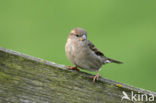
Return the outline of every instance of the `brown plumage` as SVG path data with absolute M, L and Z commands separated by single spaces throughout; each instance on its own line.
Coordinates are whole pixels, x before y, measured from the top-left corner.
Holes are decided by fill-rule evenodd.
M 93 43 L 92 43 L 88 40 L 87 39 L 87 33 L 84 29 L 80 28 L 76 28 L 72 30 L 69 35 L 68 38 L 65 48 L 67 58 L 76 66 L 74 67 L 70 67 L 67 69 L 77 69 L 77 67 L 91 71 L 99 71 L 101 68 L 103 64 L 110 63 L 115 63 L 119 64 L 123 63 L 121 62 L 120 61 L 108 58 L 99 50 L 95 47 Z M 99 72 L 94 78 L 93 80 L 95 81 L 99 76 Z

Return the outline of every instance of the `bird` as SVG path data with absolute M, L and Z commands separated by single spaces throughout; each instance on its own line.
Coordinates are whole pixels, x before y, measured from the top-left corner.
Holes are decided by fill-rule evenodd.
M 93 75 L 93 82 L 97 81 L 100 75 L 100 71 L 103 65 L 109 63 L 113 63 L 122 64 L 123 62 L 113 59 L 107 57 L 98 49 L 95 46 L 92 42 L 87 39 L 87 31 L 85 29 L 78 27 L 73 29 L 72 29 L 68 36 L 67 41 L 65 45 L 65 50 L 66 56 L 69 60 L 74 66 L 68 66 L 67 69 L 72 70 L 80 70 L 77 68 L 79 68 L 94 72 L 97 71 L 97 73 L 94 77 Z

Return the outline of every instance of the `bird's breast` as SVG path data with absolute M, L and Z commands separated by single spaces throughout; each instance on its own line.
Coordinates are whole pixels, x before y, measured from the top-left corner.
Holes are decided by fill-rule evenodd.
M 82 68 L 93 71 L 96 70 L 98 70 L 101 66 L 102 65 L 99 58 L 89 49 L 88 45 L 83 42 L 77 42 L 73 41 L 70 39 L 68 39 L 66 45 L 65 50 L 66 48 L 66 55 L 69 60 L 75 65 L 81 68 Z
M 75 64 L 75 60 L 73 59 L 75 59 L 75 55 L 77 51 L 76 50 L 77 48 L 74 42 L 70 39 L 68 39 L 66 43 L 65 50 L 67 58 L 74 64 Z

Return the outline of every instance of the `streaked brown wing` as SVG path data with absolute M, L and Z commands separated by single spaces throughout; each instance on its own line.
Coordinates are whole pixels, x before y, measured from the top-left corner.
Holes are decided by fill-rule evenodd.
M 104 54 L 97 49 L 94 45 L 93 43 L 88 40 L 88 45 L 90 49 L 94 51 L 96 55 L 100 56 L 104 56 Z

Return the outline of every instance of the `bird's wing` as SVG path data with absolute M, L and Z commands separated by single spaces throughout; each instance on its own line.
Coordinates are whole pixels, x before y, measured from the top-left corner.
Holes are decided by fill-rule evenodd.
M 91 50 L 98 56 L 104 56 L 104 54 L 95 47 L 93 43 L 88 40 L 88 45 Z
M 88 40 L 88 45 L 91 50 L 98 56 L 102 57 L 103 58 L 103 62 L 104 64 L 108 63 L 112 63 L 113 61 L 113 63 L 122 64 L 122 62 L 120 62 L 120 61 L 109 58 L 108 59 L 105 55 L 104 57 L 104 54 L 95 47 L 93 43 Z

